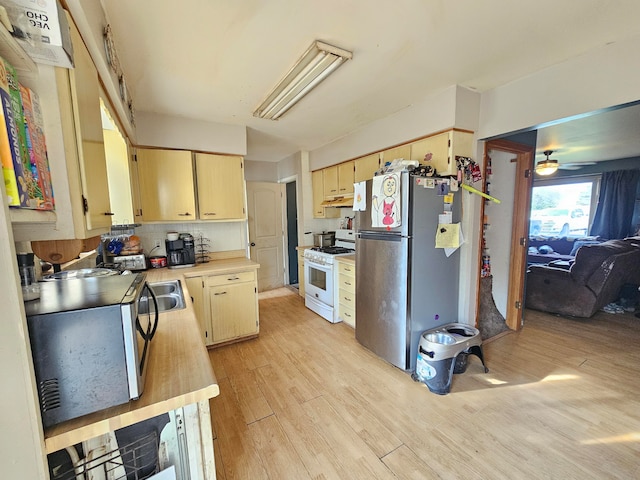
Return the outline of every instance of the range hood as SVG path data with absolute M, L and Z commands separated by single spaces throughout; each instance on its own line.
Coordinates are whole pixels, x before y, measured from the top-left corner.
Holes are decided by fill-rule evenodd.
M 353 196 L 346 196 L 344 197 L 337 197 L 330 199 L 324 200 L 321 204 L 321 206 L 326 207 L 353 207 Z

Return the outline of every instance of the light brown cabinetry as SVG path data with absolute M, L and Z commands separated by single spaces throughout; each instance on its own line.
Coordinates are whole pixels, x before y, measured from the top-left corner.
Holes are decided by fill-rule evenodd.
M 338 306 L 337 310 L 337 318 L 350 326 L 355 328 L 355 319 L 356 297 L 355 264 L 350 262 L 338 259 L 335 261 L 338 265 L 337 272 L 337 298 L 334 303 Z
M 321 204 L 324 200 L 324 170 L 312 171 L 312 185 L 313 207 L 313 218 L 337 218 L 339 215 L 339 210 L 334 208 L 326 208 Z
M 205 295 L 208 300 L 210 325 L 212 334 L 211 344 L 226 343 L 246 337 L 258 335 L 259 329 L 257 291 L 257 284 L 255 271 L 250 271 L 220 275 L 213 275 L 205 278 Z
M 205 344 L 207 344 L 207 340 L 210 336 L 209 332 L 211 328 L 207 325 L 205 311 L 204 286 L 204 281 L 203 277 L 190 277 L 185 279 L 186 284 L 193 304 L 195 315 L 197 319 L 202 338 L 205 339 Z
M 138 175 L 142 208 L 142 217 L 145 222 L 164 221 L 177 221 L 182 222 L 196 219 L 195 188 L 193 173 L 191 152 L 187 151 L 155 149 L 137 149 L 137 155 Z
M 401 145 L 393 148 L 388 149 L 383 152 L 382 163 L 391 162 L 396 159 L 409 159 L 410 155 L 410 144 Z
M 331 198 L 338 195 L 339 187 L 338 166 L 333 166 L 322 169 L 323 185 L 324 198 Z
M 71 22 L 70 29 L 74 52 L 74 60 L 75 68 L 66 70 L 62 73 L 68 73 L 73 112 L 74 129 L 70 125 L 64 135 L 75 136 L 85 215 L 86 230 L 111 227 L 111 213 L 100 101 L 100 84 L 97 71 L 89 53 L 84 44 L 75 26 Z
M 354 173 L 354 183 L 357 183 L 368 180 L 373 178 L 374 174 L 380 167 L 380 153 L 373 154 L 358 158 L 354 162 L 355 166 Z
M 197 153 L 195 156 L 199 214 L 199 218 L 205 220 L 228 220 L 245 218 L 245 195 L 243 165 L 243 158 L 239 156 L 231 156 Z
M 353 194 L 354 173 L 354 161 L 350 161 L 322 169 L 323 183 L 323 190 L 325 199 L 330 199 L 338 196 L 351 195 Z
M 338 195 L 353 195 L 354 191 L 354 161 L 349 161 L 340 164 L 337 166 L 338 170 Z
M 455 175 L 457 171 L 455 156 L 472 157 L 473 141 L 473 134 L 469 132 L 454 130 L 450 130 L 420 140 L 411 144 L 411 151 L 410 158 L 419 161 L 423 164 L 434 166 L 438 175 Z M 425 162 L 425 155 L 432 154 L 431 160 Z
M 254 270 L 248 271 L 188 278 L 187 285 L 194 304 L 194 309 L 200 325 L 205 344 L 209 346 L 237 341 L 249 337 L 256 336 L 259 332 L 259 323 L 256 274 Z
M 311 247 L 298 247 L 298 271 L 299 291 L 299 295 L 303 297 L 305 296 L 305 281 L 304 260 L 304 250 Z

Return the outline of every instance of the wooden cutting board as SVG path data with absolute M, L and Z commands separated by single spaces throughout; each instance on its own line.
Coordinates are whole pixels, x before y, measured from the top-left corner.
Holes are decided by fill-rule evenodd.
M 73 239 L 71 240 L 60 240 L 38 241 L 32 241 L 31 246 L 33 251 L 38 258 L 53 264 L 60 264 L 68 262 L 78 257 L 83 250 L 85 244 L 85 240 L 79 239 Z

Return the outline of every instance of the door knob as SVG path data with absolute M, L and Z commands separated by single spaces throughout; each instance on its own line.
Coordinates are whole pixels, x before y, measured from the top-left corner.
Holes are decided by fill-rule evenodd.
M 250 245 L 251 247 L 255 247 L 257 245 L 253 242 L 251 242 Z

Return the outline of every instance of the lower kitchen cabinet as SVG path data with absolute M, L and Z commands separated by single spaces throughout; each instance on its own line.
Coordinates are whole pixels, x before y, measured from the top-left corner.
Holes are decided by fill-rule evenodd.
M 226 274 L 187 278 L 187 285 L 193 302 L 196 315 L 200 324 L 205 342 L 207 346 L 233 342 L 258 335 L 259 331 L 259 322 L 256 271 L 246 271 Z
M 207 325 L 205 311 L 204 286 L 204 277 L 190 277 L 185 278 L 186 284 L 193 303 L 194 310 L 199 326 L 202 337 L 205 339 L 205 343 L 208 345 L 208 340 L 210 337 L 210 327 Z
M 298 250 L 298 273 L 299 291 L 299 295 L 304 298 L 305 294 L 305 286 L 304 257 L 304 253 L 305 249 L 312 247 L 298 247 L 297 252 Z
M 356 304 L 355 300 L 356 288 L 355 274 L 356 268 L 353 262 L 338 259 L 335 260 L 338 265 L 337 271 L 336 294 L 337 297 L 334 303 L 337 307 L 337 319 L 355 328 L 355 310 Z

